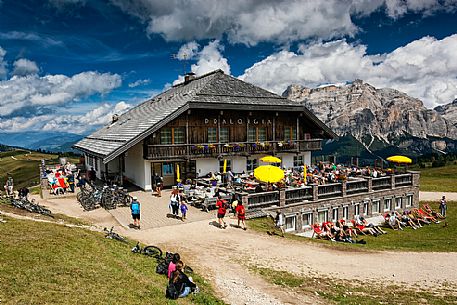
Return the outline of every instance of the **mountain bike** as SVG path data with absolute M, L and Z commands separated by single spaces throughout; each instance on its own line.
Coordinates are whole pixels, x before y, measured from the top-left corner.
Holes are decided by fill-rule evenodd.
M 109 230 L 106 228 L 104 228 L 105 234 L 105 238 L 117 240 L 122 242 L 127 243 L 127 240 L 123 237 L 121 236 L 117 233 L 113 232 L 113 228 L 115 227 L 111 227 L 111 229 Z
M 158 259 L 158 260 L 162 258 L 163 251 L 162 253 L 162 251 L 159 247 L 150 245 L 143 248 L 142 249 L 139 242 L 137 242 L 136 246 L 130 251 L 133 253 L 138 253 L 142 254 Z

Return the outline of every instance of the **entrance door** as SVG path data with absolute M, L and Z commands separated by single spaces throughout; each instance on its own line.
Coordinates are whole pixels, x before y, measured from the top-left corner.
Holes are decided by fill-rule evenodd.
M 162 171 L 162 163 L 152 163 L 151 166 L 151 180 L 153 187 L 154 190 L 155 188 L 155 184 L 154 179 L 155 173 L 159 173 L 157 174 L 161 177 L 163 176 Z
M 162 165 L 162 170 L 164 186 L 172 186 L 176 184 L 175 181 L 175 171 L 174 166 L 175 166 L 173 162 L 163 162 Z

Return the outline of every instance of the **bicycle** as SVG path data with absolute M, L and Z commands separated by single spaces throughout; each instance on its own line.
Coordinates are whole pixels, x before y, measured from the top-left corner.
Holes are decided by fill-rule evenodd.
M 117 240 L 122 242 L 127 243 L 127 240 L 125 238 L 121 236 L 117 233 L 113 232 L 113 226 L 109 231 L 105 226 L 104 230 L 105 234 L 105 238 Z
M 159 247 L 150 245 L 143 248 L 142 249 L 139 242 L 137 242 L 136 246 L 130 251 L 133 253 L 138 253 L 146 255 L 150 257 L 157 258 L 155 259 L 160 260 L 162 257 L 163 252 L 162 251 Z
M 16 199 L 12 198 L 11 200 L 10 198 L 10 203 L 16 208 L 27 210 L 28 212 L 41 214 L 49 217 L 54 218 L 50 210 L 36 203 L 34 199 L 31 201 L 25 198 L 20 199 Z

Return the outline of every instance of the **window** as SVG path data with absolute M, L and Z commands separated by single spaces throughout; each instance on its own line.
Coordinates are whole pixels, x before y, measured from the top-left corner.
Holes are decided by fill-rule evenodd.
M 413 195 L 407 195 L 406 200 L 406 204 L 405 202 L 406 207 L 411 207 L 413 202 Z
M 285 219 L 285 231 L 294 231 L 296 228 L 295 224 L 296 222 L 296 216 L 286 216 Z
M 217 143 L 217 128 L 213 127 L 209 127 L 208 130 L 208 143 Z
M 160 131 L 160 143 L 163 144 L 172 144 L 172 133 L 171 128 L 162 128 Z
M 343 219 L 346 220 L 348 219 L 348 206 L 344 206 L 343 209 Z
M 302 223 L 303 227 L 308 227 L 312 225 L 313 223 L 313 215 L 311 212 L 309 213 L 302 214 Z
M 293 166 L 296 167 L 304 165 L 304 156 L 300 155 L 296 156 L 294 156 L 293 161 Z
M 254 127 L 250 127 L 248 128 L 248 132 L 247 141 L 250 142 L 255 142 L 257 141 L 256 132 L 256 128 Z
M 384 199 L 384 211 L 390 211 L 391 209 L 391 205 L 392 201 L 389 197 L 389 199 Z
M 373 201 L 372 202 L 372 214 L 374 213 L 378 213 L 382 212 L 380 210 L 380 202 L 379 200 L 375 200 Z
M 249 171 L 253 171 L 257 166 L 257 161 L 259 160 L 255 159 L 247 159 L 246 166 L 246 170 Z
M 363 215 L 368 215 L 368 204 L 370 204 L 366 201 L 364 202 L 363 203 Z
M 355 206 L 354 204 L 354 216 L 360 215 L 360 204 L 356 204 Z
M 219 142 L 222 143 L 228 143 L 229 141 L 229 128 L 223 127 L 225 128 L 220 128 Z
M 174 128 L 174 144 L 185 144 L 185 128 L 181 127 L 176 127 L 178 128 Z
M 261 142 L 265 142 L 267 140 L 266 133 L 266 128 L 264 127 L 259 127 L 258 130 L 258 141 Z
M 296 129 L 292 127 L 285 127 L 284 132 L 284 140 L 287 141 L 291 141 L 296 140 Z
M 86 154 L 86 156 L 87 162 L 89 166 L 93 166 L 94 165 L 93 162 L 94 160 L 92 156 Z
M 93 159 L 94 167 L 95 171 L 98 171 L 98 161 L 97 157 L 94 157 Z
M 223 173 L 224 160 L 219 160 L 219 172 L 222 173 Z M 229 159 L 227 159 L 227 162 L 226 171 L 231 171 L 231 160 Z
M 328 219 L 328 211 L 318 211 L 318 223 L 326 222 Z
M 174 174 L 174 170 L 173 163 L 168 162 L 164 162 L 162 171 L 164 176 L 169 176 Z
M 395 207 L 397 209 L 402 208 L 402 199 L 401 197 L 397 197 L 396 199 L 395 197 L 395 204 L 396 202 Z
M 338 220 L 338 208 L 333 208 L 332 211 L 332 221 L 335 222 Z

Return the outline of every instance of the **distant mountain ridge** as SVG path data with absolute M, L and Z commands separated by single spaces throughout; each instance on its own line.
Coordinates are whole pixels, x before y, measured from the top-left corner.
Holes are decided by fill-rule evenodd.
M 302 103 L 334 131 L 341 136 L 350 134 L 363 144 L 368 151 L 377 150 L 390 146 L 401 148 L 416 154 L 422 154 L 436 151 L 445 152 L 457 150 L 457 128 L 455 124 L 457 117 L 457 102 L 431 109 L 427 109 L 421 101 L 397 90 L 386 88 L 378 89 L 361 80 L 357 80 L 352 83 L 344 85 L 330 85 L 313 89 L 298 85 L 290 85 L 283 94 L 286 98 Z
M 10 146 L 21 147 L 34 150 L 40 149 L 52 152 L 76 152 L 70 147 L 85 136 L 82 135 L 62 132 L 16 132 L 14 133 L 0 133 L 0 143 Z

